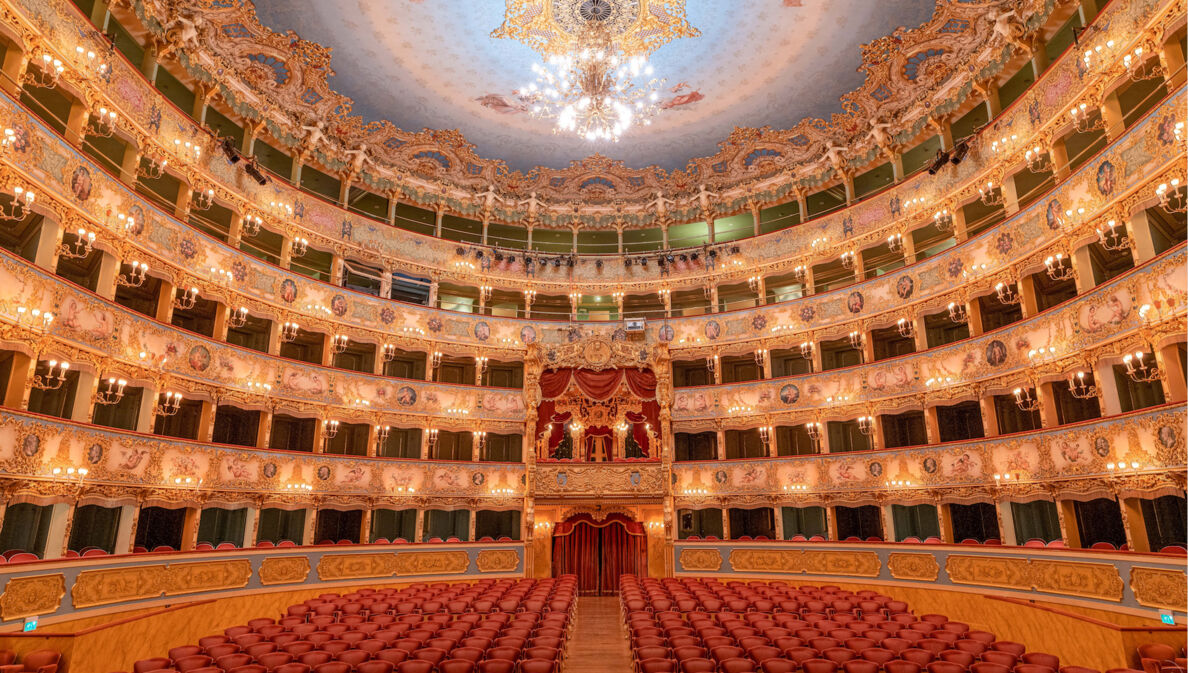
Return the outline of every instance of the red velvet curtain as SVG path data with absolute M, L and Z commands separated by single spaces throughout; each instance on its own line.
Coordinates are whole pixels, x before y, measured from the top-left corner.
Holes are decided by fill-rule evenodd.
M 609 459 L 614 450 L 612 433 L 610 428 L 605 426 L 595 426 L 584 429 L 583 440 L 583 453 L 585 461 L 591 461 L 593 457 L 594 437 L 604 437 L 608 438 L 605 444 L 605 450 Z
M 611 514 L 603 521 L 595 522 L 589 514 L 580 514 L 558 524 L 554 530 L 552 563 L 554 576 L 569 573 L 577 574 L 579 593 L 590 595 L 613 595 L 617 593 L 619 577 L 626 572 L 643 576 L 647 573 L 646 552 L 646 533 L 642 525 L 621 514 Z
M 632 437 L 640 447 L 645 458 L 650 456 L 650 440 L 646 424 L 650 424 L 654 432 L 659 430 L 659 405 L 655 398 L 656 392 L 656 376 L 651 370 L 637 368 L 596 371 L 585 369 L 562 368 L 543 371 L 540 378 L 542 401 L 538 406 L 536 432 L 538 438 L 550 423 L 554 423 L 548 439 L 548 455 L 552 458 L 553 451 L 560 442 L 564 431 L 557 423 L 568 421 L 572 414 L 557 414 L 554 400 L 565 392 L 572 382 L 576 382 L 583 395 L 592 400 L 606 400 L 625 382 L 630 392 L 642 401 L 641 414 L 627 413 L 627 420 L 631 425 Z M 579 449 L 575 447 L 575 458 L 579 450 L 584 452 L 586 443 Z

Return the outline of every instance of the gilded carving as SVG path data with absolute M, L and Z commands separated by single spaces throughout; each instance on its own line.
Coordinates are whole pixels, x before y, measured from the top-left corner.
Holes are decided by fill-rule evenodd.
M 958 584 L 970 584 L 1022 590 L 1030 590 L 1031 584 L 1027 558 L 974 556 L 955 554 L 950 554 L 946 560 L 945 570 L 950 580 Z
M 249 559 L 236 559 L 231 560 L 170 564 L 167 568 L 167 580 L 165 588 L 165 595 L 173 595 L 245 587 L 253 574 Z
M 879 575 L 881 568 L 881 563 L 876 552 L 872 551 L 804 551 L 805 572 L 811 574 L 846 575 L 856 576 L 875 577 Z
M 401 552 L 396 554 L 395 573 L 399 576 L 445 574 L 461 574 L 466 572 L 469 566 L 469 558 L 466 551 L 436 551 L 434 552 Z
M 310 569 L 309 559 L 305 556 L 286 556 L 284 557 L 266 557 L 261 563 L 258 573 L 261 584 L 269 585 L 304 582 L 308 576 Z
M 323 581 L 345 579 L 392 576 L 396 571 L 396 555 L 391 553 L 361 553 L 357 554 L 329 554 L 322 556 L 318 563 L 317 570 L 319 578 Z
M 1136 566 L 1131 568 L 1130 586 L 1137 602 L 1145 606 L 1175 610 L 1182 612 L 1188 610 L 1188 575 L 1183 571 Z
M 0 598 L 0 618 L 5 621 L 32 616 L 52 614 L 57 611 L 65 594 L 65 579 L 62 573 L 47 575 L 41 575 L 13 578 L 8 581 Z
M 683 572 L 718 572 L 722 565 L 723 559 L 718 549 L 691 549 L 687 548 L 680 551 L 679 562 Z
M 78 576 L 71 590 L 72 601 L 75 608 L 89 607 L 127 601 L 151 598 L 161 595 L 167 588 L 169 578 L 167 566 L 162 565 L 140 565 L 127 567 L 82 571 Z
M 934 555 L 926 553 L 903 553 L 895 552 L 888 555 L 888 568 L 892 577 L 899 579 L 905 579 L 935 581 L 939 573 L 939 566 Z
M 476 556 L 476 567 L 481 573 L 496 572 L 513 572 L 519 567 L 520 555 L 514 550 L 507 549 L 505 550 L 481 550 Z
M 785 573 L 797 573 L 804 572 L 804 552 L 797 550 L 751 549 L 738 548 L 731 551 L 729 558 L 731 569 L 736 572 Z
M 1057 560 L 1031 559 L 1030 564 L 1032 583 L 1036 590 L 1071 595 L 1115 601 L 1122 601 L 1124 586 L 1116 565 L 1100 563 L 1089 563 Z

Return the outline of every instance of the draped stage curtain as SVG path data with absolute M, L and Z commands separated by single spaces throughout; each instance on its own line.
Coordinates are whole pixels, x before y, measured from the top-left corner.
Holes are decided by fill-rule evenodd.
M 642 576 L 647 573 L 646 550 L 646 533 L 642 524 L 620 514 L 611 514 L 604 521 L 595 522 L 590 514 L 580 514 L 558 524 L 554 529 L 552 563 L 554 576 L 569 573 L 577 574 L 579 594 L 613 595 L 617 592 L 619 577 L 626 572 Z
M 650 439 L 645 425 L 649 424 L 658 431 L 659 425 L 659 402 L 655 399 L 657 381 L 654 373 L 647 369 L 617 369 L 598 371 L 570 368 L 544 370 L 540 377 L 542 400 L 538 407 L 536 436 L 539 437 L 550 423 L 554 424 L 548 438 L 547 448 L 550 458 L 564 435 L 564 425 L 571 417 L 570 412 L 556 413 L 555 399 L 564 394 L 572 382 L 576 383 L 582 394 L 590 399 L 600 401 L 610 398 L 621 384 L 625 383 L 631 393 L 641 401 L 641 413 L 628 412 L 626 419 L 631 425 L 632 437 L 640 447 L 643 457 L 650 457 Z M 580 450 L 585 451 L 585 445 Z

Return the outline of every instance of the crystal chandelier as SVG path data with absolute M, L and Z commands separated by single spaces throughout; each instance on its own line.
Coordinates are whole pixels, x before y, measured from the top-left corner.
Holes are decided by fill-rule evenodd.
M 665 80 L 653 76 L 653 70 L 642 53 L 629 57 L 612 39 L 610 32 L 596 22 L 591 22 L 582 32 L 573 50 L 566 53 L 552 56 L 543 65 L 533 64 L 536 80 L 523 89 L 531 104 L 530 111 L 534 117 L 557 120 L 553 132 L 573 134 L 592 142 L 617 141 L 633 126 L 648 125 L 659 110 L 659 89 Z

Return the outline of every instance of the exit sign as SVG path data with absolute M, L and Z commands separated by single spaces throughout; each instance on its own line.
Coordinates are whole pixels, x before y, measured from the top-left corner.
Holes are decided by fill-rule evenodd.
M 1175 625 L 1175 620 L 1173 614 L 1161 613 L 1160 616 L 1162 623 L 1169 625 Z
M 38 617 L 30 617 L 25 620 L 23 627 L 23 632 L 29 632 L 34 631 L 38 625 Z

